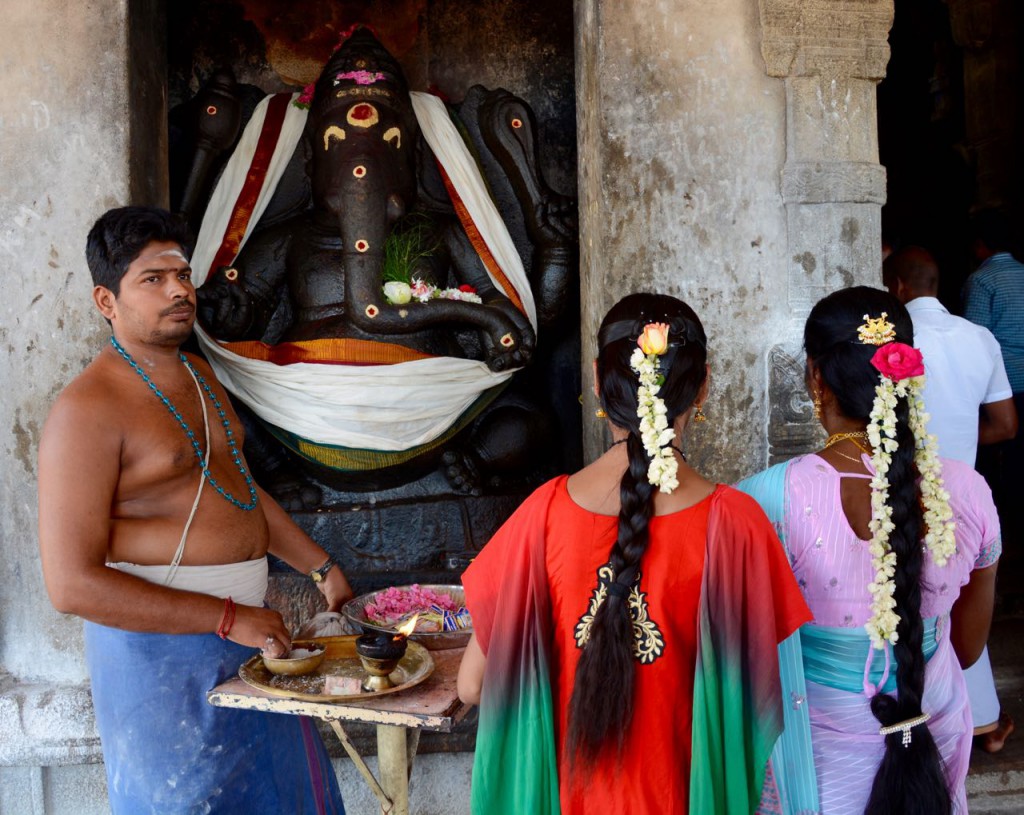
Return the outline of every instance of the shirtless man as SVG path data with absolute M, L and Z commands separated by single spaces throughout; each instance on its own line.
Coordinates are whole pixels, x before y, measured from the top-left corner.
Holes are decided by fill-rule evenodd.
M 41 559 L 47 590 L 56 609 L 85 618 L 86 651 L 113 812 L 341 812 L 335 777 L 314 727 L 296 717 L 217 709 L 206 704 L 205 692 L 234 673 L 256 648 L 277 657 L 290 649 L 290 635 L 279 613 L 264 607 L 268 551 L 314 579 L 333 611 L 353 594 L 341 569 L 252 479 L 242 454 L 243 432 L 226 393 L 205 360 L 178 351 L 193 329 L 196 302 L 184 225 L 164 210 L 132 207 L 108 211 L 93 227 L 86 244 L 95 304 L 112 329 L 111 341 L 58 398 L 45 425 L 39 452 L 39 520 Z

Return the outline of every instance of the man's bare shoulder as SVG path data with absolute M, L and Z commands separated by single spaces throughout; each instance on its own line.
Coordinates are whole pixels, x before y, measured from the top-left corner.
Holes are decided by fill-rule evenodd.
M 74 379 L 59 394 L 51 407 L 44 431 L 44 435 L 69 429 L 85 432 L 110 431 L 120 425 L 120 418 L 123 414 L 123 400 L 119 395 L 118 380 L 109 358 L 102 354 L 96 358 Z

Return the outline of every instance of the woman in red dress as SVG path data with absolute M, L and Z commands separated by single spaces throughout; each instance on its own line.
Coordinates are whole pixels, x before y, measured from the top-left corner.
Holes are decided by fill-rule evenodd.
M 679 443 L 689 422 L 701 422 L 708 389 L 706 338 L 698 317 L 685 303 L 665 295 L 637 294 L 624 298 L 606 315 L 598 334 L 597 391 L 613 440 L 606 453 L 576 474 L 553 479 L 530 496 L 475 559 L 463 579 L 475 630 L 459 674 L 459 693 L 466 702 L 481 704 L 472 796 L 475 813 L 751 813 L 759 801 L 768 757 L 782 722 L 776 645 L 810 617 L 773 529 L 756 503 L 742 493 L 707 480 L 688 465 Z

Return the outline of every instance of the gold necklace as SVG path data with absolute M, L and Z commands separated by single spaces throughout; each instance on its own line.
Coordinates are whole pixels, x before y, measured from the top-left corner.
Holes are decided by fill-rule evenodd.
M 861 459 L 845 454 L 838 450 L 835 450 L 834 453 L 852 462 L 859 464 L 863 466 L 863 462 Z
M 822 449 L 828 449 L 838 443 L 848 440 L 855 444 L 861 451 L 869 455 L 873 455 L 871 449 L 859 441 L 868 442 L 868 435 L 866 431 L 857 431 L 855 432 L 843 432 L 830 435 L 826 441 Z

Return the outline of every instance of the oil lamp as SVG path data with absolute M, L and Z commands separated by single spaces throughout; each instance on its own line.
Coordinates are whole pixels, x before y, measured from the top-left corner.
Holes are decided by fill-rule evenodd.
M 395 683 L 390 676 L 407 650 L 408 636 L 413 633 L 419 615 L 416 614 L 394 632 L 367 632 L 356 638 L 356 651 L 367 674 L 363 682 L 363 688 L 368 691 L 379 691 L 394 687 Z

